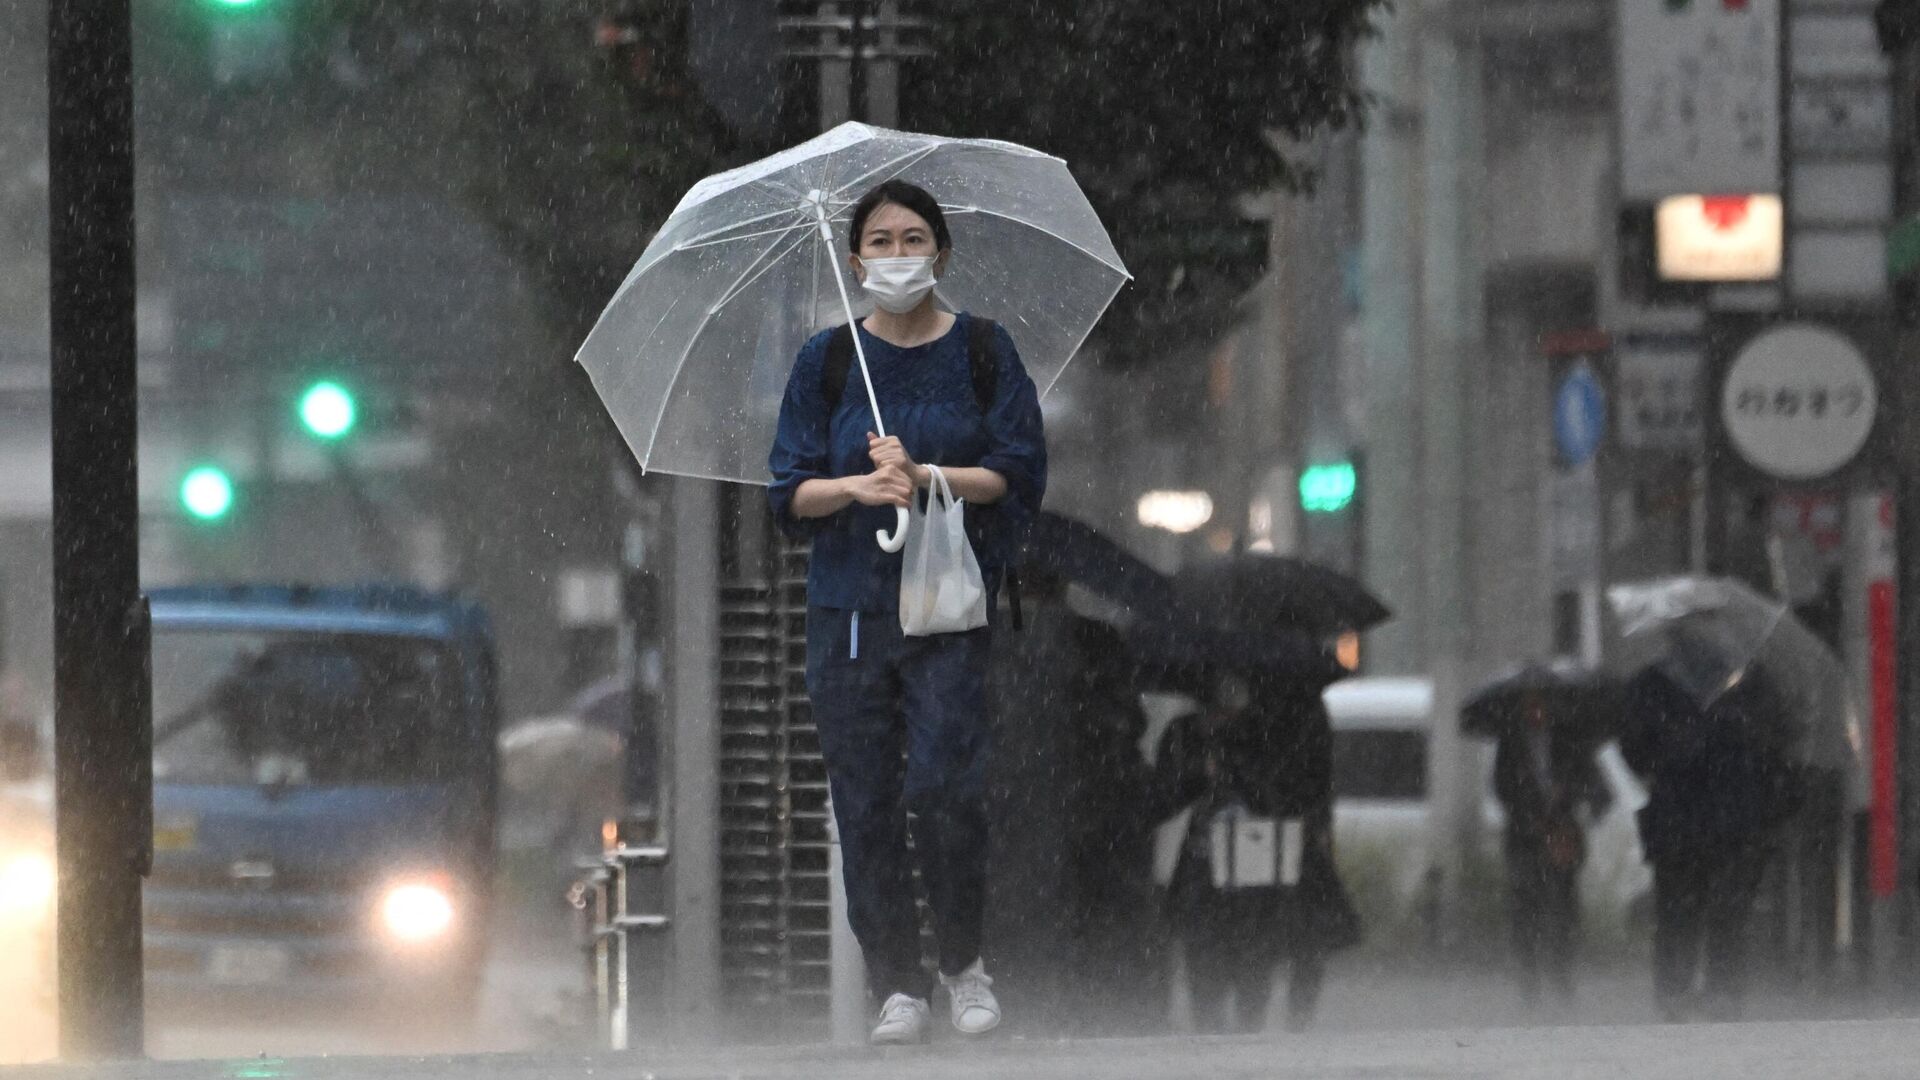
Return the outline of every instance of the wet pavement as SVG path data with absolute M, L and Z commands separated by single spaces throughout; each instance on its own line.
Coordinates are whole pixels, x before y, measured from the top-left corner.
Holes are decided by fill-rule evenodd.
M 1920 1038 L 1920 1006 L 1905 1007 L 1857 990 L 1813 997 L 1762 981 L 1749 1004 L 1750 1024 L 1676 1027 L 1656 1024 L 1644 961 L 1627 957 L 1583 970 L 1578 998 L 1571 1006 L 1528 1009 L 1501 970 L 1490 963 L 1419 961 L 1362 953 L 1338 958 L 1331 968 L 1320 1019 L 1310 1033 L 1209 1039 L 1179 1034 L 1130 1039 L 1057 1039 L 1041 1018 L 1022 1015 L 1019 986 L 1006 984 L 1007 1028 L 982 1042 L 964 1042 L 942 1025 L 932 1047 L 878 1051 L 862 1047 L 798 1046 L 644 1050 L 622 1055 L 587 1052 L 581 963 L 562 920 L 549 908 L 504 918 L 475 1023 L 462 1028 L 424 1023 L 418 1015 L 349 1023 L 269 1012 L 246 1020 L 230 1012 L 197 1020 L 160 1012 L 150 1018 L 149 1052 L 157 1061 L 139 1064 L 0 1069 L 2 1080 L 282 1077 L 446 1077 L 641 1080 L 912 1077 L 916 1080 L 1064 1080 L 1082 1077 L 1552 1077 L 1903 1077 L 1916 1075 Z M 1173 1017 L 1183 1019 L 1184 1004 L 1176 993 Z
M 1696 1026 L 1642 1025 L 1355 1033 L 1323 1032 L 1291 1036 L 1035 1041 L 1010 1038 L 971 1043 L 945 1040 L 920 1048 L 768 1047 L 705 1051 L 637 1051 L 625 1054 L 519 1054 L 498 1056 L 304 1059 L 257 1058 L 210 1062 L 165 1062 L 86 1067 L 25 1067 L 9 1074 L 11 1080 L 187 1080 L 191 1078 L 389 1078 L 397 1080 L 468 1076 L 480 1080 L 831 1080 L 1069 1080 L 1245 1078 L 1551 1078 L 1555 1080 L 1694 1080 L 1705 1077 L 1911 1078 L 1920 1055 L 1920 1021 L 1798 1021 Z

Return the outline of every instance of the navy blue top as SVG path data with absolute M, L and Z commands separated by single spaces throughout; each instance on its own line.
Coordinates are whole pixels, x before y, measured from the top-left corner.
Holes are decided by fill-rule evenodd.
M 991 506 L 966 505 L 968 532 L 990 590 L 995 588 L 1022 531 L 1039 509 L 1046 482 L 1047 456 L 1037 392 L 1004 326 L 993 337 L 993 352 L 997 367 L 994 402 L 983 417 L 975 396 L 967 347 L 969 315 L 961 312 L 949 332 L 932 342 L 903 349 L 859 329 L 887 433 L 899 437 L 914 462 L 948 467 L 983 466 L 1006 478 L 1007 494 Z M 873 471 L 865 433 L 875 430 L 857 359 L 851 364 L 839 402 L 828 403 L 821 385 L 830 331 L 823 331 L 802 346 L 790 375 L 769 460 L 768 500 L 779 524 L 791 537 L 813 537 L 808 580 L 810 605 L 861 611 L 897 611 L 902 556 L 883 552 L 875 543 L 875 530 L 891 531 L 897 518 L 893 506 L 868 507 L 855 503 L 825 518 L 800 519 L 790 509 L 795 491 L 808 478 L 839 478 Z

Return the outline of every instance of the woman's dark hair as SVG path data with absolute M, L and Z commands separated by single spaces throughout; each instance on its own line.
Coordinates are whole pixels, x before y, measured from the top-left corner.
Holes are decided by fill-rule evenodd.
M 873 212 L 883 205 L 896 204 L 918 215 L 925 220 L 932 229 L 937 252 L 951 248 L 951 236 L 942 211 L 936 199 L 924 189 L 905 181 L 893 179 L 879 184 L 867 192 L 854 207 L 849 238 L 851 251 L 857 255 L 866 222 Z

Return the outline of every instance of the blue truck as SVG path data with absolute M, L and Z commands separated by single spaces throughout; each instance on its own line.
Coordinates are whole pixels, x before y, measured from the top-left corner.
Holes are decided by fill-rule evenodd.
M 153 593 L 154 865 L 145 893 L 145 954 L 149 988 L 156 993 L 333 994 L 362 1004 L 402 999 L 464 1009 L 478 992 L 485 958 L 495 846 L 499 706 L 493 632 L 485 612 L 471 601 L 399 586 L 325 588 L 235 586 L 162 589 Z

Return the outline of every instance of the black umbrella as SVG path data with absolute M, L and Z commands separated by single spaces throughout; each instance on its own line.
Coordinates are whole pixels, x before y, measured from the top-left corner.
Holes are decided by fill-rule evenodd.
M 1461 707 L 1462 729 L 1471 734 L 1496 738 L 1525 728 L 1532 710 L 1538 709 L 1548 724 L 1602 741 L 1616 730 L 1627 703 L 1620 681 L 1604 674 L 1563 665 L 1530 664 L 1510 671 L 1474 690 Z
M 1168 618 L 1137 620 L 1126 632 L 1126 645 L 1145 682 L 1154 688 L 1184 691 L 1204 690 L 1213 675 L 1229 672 L 1248 676 L 1324 687 L 1350 674 L 1322 641 L 1303 631 L 1284 629 L 1254 631 L 1205 623 L 1197 614 L 1175 612 Z
M 1173 604 L 1173 590 L 1170 580 L 1152 566 L 1081 521 L 1044 510 L 1036 516 L 1021 555 L 1020 567 L 1051 574 L 1079 586 L 1140 616 L 1166 610 Z
M 1210 620 L 1248 628 L 1293 628 L 1321 636 L 1368 629 L 1391 617 L 1391 610 L 1353 578 L 1324 566 L 1290 557 L 1244 553 L 1227 559 L 1202 562 L 1183 569 L 1174 581 L 1177 592 L 1196 610 L 1207 613 Z

